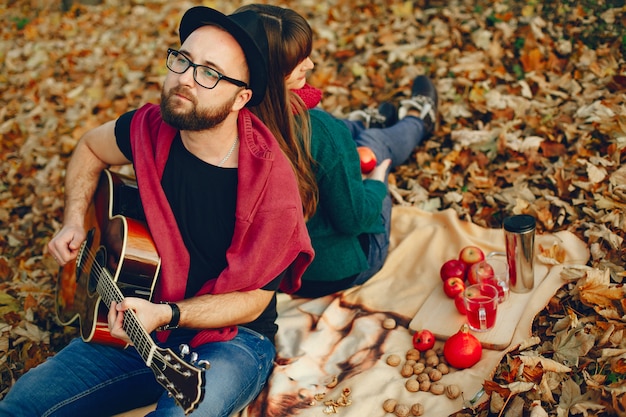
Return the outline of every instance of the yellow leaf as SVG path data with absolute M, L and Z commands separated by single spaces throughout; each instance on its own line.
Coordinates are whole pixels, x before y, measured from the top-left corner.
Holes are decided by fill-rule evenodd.
M 522 16 L 527 17 L 529 17 L 535 15 L 534 5 L 527 5 L 522 8 L 522 13 L 521 11 Z
M 611 285 L 610 280 L 610 269 L 601 270 L 597 269 L 592 269 L 587 272 L 587 276 L 579 281 L 578 288 L 580 295 L 581 301 L 587 305 L 603 307 L 611 309 L 615 307 L 613 303 L 614 300 L 621 300 L 625 294 L 625 287 L 621 285 Z
M 7 313 L 12 312 L 16 312 L 20 310 L 20 306 L 15 298 L 5 293 L 0 293 L 0 317 Z
M 411 1 L 406 1 L 400 4 L 395 4 L 391 5 L 391 9 L 394 16 L 401 17 L 408 17 L 412 15 L 413 13 L 413 2 Z
M 561 364 L 551 359 L 546 358 L 537 356 L 519 356 L 519 358 L 522 362 L 526 366 L 533 368 L 540 364 L 545 371 L 560 372 L 571 372 L 571 368 L 567 366 Z

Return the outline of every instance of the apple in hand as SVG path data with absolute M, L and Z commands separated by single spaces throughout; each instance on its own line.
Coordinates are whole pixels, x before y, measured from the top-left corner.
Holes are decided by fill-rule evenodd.
M 470 285 L 479 283 L 480 282 L 486 282 L 496 284 L 494 271 L 492 266 L 487 262 L 481 261 L 470 266 L 467 272 L 467 280 Z
M 463 280 L 465 279 L 467 265 L 463 261 L 459 259 L 450 259 L 442 264 L 440 271 L 440 276 L 443 281 L 453 277 L 457 277 Z
M 448 297 L 453 299 L 464 291 L 465 285 L 463 279 L 459 277 L 452 277 L 444 281 L 443 288 L 444 292 Z
M 359 153 L 361 171 L 363 174 L 367 174 L 373 170 L 376 167 L 377 163 L 376 157 L 373 151 L 368 147 L 361 146 L 357 147 L 358 155 Z
M 476 263 L 484 260 L 485 258 L 484 252 L 477 246 L 466 246 L 461 249 L 459 256 L 459 260 L 463 261 L 466 265 L 468 267 Z

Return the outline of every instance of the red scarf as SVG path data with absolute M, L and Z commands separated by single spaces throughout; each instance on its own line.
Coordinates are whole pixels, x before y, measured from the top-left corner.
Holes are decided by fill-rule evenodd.
M 226 254 L 228 265 L 217 278 L 206 282 L 196 295 L 256 290 L 266 285 L 287 269 L 287 273 L 280 287 L 284 292 L 291 293 L 299 289 L 301 276 L 313 258 L 313 251 L 302 214 L 302 206 L 295 177 L 291 167 L 268 129 L 247 108 L 239 112 L 238 129 L 240 141 L 235 229 L 231 245 Z M 178 131 L 161 120 L 159 105 L 148 104 L 136 111 L 131 123 L 131 143 L 137 180 L 148 225 L 162 260 L 162 265 L 153 300 L 178 302 L 184 298 L 190 260 L 175 219 L 161 185 L 161 180 L 171 145 Z M 189 343 L 192 347 L 211 341 L 230 340 L 237 334 L 237 326 L 230 326 L 222 329 L 208 329 L 200 331 Z M 159 341 L 166 341 L 169 331 L 156 333 Z
M 301 89 L 291 90 L 301 98 L 309 110 L 315 107 L 320 103 L 322 96 L 322 91 L 306 83 Z

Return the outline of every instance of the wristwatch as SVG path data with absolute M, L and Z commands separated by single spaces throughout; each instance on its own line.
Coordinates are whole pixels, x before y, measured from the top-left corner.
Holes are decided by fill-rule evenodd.
M 180 310 L 177 304 L 169 302 L 163 302 L 161 303 L 169 305 L 172 311 L 172 316 L 170 322 L 166 325 L 162 326 L 158 328 L 159 331 L 172 330 L 178 328 L 180 319 Z

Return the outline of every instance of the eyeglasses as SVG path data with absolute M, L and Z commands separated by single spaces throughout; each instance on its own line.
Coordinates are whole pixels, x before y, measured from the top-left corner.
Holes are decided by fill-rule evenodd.
M 215 88 L 219 81 L 223 79 L 237 86 L 245 88 L 249 88 L 247 83 L 236 79 L 231 78 L 222 74 L 216 70 L 208 66 L 200 65 L 194 63 L 179 51 L 169 48 L 166 63 L 168 69 L 177 74 L 183 74 L 189 67 L 193 67 L 193 77 L 197 84 L 204 88 L 211 89 Z

